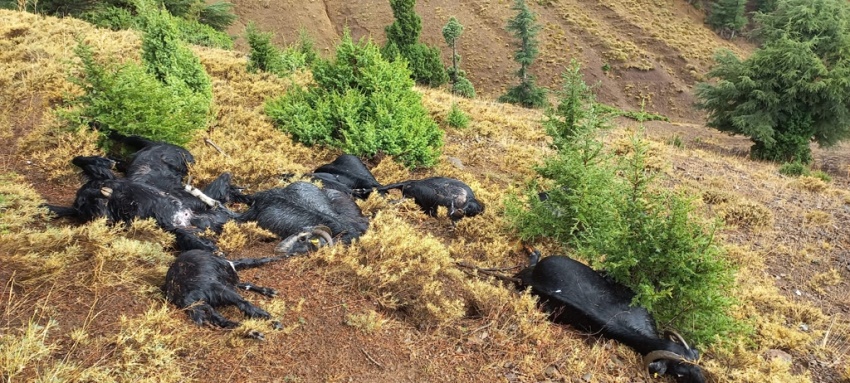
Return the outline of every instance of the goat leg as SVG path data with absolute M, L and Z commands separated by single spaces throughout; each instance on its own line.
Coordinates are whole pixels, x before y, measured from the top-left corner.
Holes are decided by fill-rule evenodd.
M 218 207 L 221 203 L 213 199 L 205 194 L 201 190 L 196 188 L 189 184 L 184 185 L 184 190 L 188 192 L 192 195 L 198 198 L 207 205 L 212 208 Z
M 285 257 L 266 257 L 262 258 L 246 258 L 235 260 L 230 261 L 234 269 L 238 271 L 241 270 L 258 267 L 272 262 L 280 260 L 285 259 Z
M 241 289 L 254 292 L 268 297 L 273 297 L 277 295 L 277 291 L 271 288 L 258 286 L 248 282 L 243 282 L 236 285 L 236 286 Z

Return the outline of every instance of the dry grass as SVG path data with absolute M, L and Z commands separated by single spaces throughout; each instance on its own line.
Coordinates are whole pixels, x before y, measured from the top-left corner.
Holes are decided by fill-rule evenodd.
M 367 338 L 375 337 L 407 351 L 413 369 L 437 380 L 499 379 L 572 381 L 584 375 L 597 382 L 628 382 L 642 376 L 637 354 L 614 342 L 588 338 L 569 329 L 549 324 L 531 296 L 489 278 L 468 276 L 454 265 L 459 261 L 502 267 L 523 263 L 516 238 L 506 231 L 500 208 L 502 197 L 535 175 L 530 168 L 551 151 L 539 122 L 542 113 L 480 100 L 455 99 L 472 118 L 468 130 L 447 129 L 444 157 L 436 168 L 411 172 L 385 157 L 372 168 L 377 179 L 389 182 L 441 174 L 468 182 L 488 208 L 482 216 L 462 220 L 454 231 L 443 213 L 437 219 L 424 216 L 409 200 L 398 204 L 374 195 L 359 206 L 373 217 L 369 232 L 351 246 L 340 246 L 263 270 L 275 280 L 282 273 L 319 276 L 310 282 L 309 295 L 257 302 L 282 321 L 283 331 L 268 332 L 268 322 L 246 320 L 240 328 L 226 335 L 189 325 L 184 314 L 164 303 L 158 287 L 173 256 L 168 250 L 171 237 L 144 220 L 125 227 L 111 227 L 100 221 L 78 226 L 47 220 L 30 177 L 39 176 L 51 185 L 76 186 L 79 182 L 68 161 L 74 154 L 97 154 L 91 131 L 60 131 L 48 108 L 66 91 L 75 91 L 66 79 L 76 35 L 88 40 L 99 55 L 136 59 L 139 41 L 135 33 L 98 31 L 79 21 L 0 11 L 0 136 L 21 138 L 12 154 L 33 159 L 33 174 L 0 173 L 0 258 L 10 285 L 5 287 L 0 366 L 6 376 L 24 380 L 184 381 L 218 376 L 211 372 L 216 360 L 231 360 L 234 349 L 244 355 L 268 354 L 270 358 L 286 358 L 287 349 L 271 348 L 299 335 L 308 322 L 306 305 L 333 306 L 336 298 L 320 295 L 326 286 L 344 287 L 347 299 L 364 300 L 380 308 L 358 308 L 348 313 L 348 322 Z M 848 327 L 846 320 L 828 316 L 812 302 L 779 291 L 777 280 L 766 271 L 768 262 L 795 254 L 809 246 L 819 259 L 839 246 L 825 247 L 802 231 L 787 237 L 773 231 L 777 225 L 797 230 L 829 230 L 848 197 L 829 185 L 806 180 L 791 185 L 768 166 L 693 148 L 673 148 L 660 141 L 651 143 L 653 167 L 666 182 L 703 196 L 706 216 L 717 215 L 731 224 L 721 235 L 729 244 L 729 256 L 741 269 L 734 294 L 741 302 L 732 315 L 753 325 L 753 338 L 733 340 L 730 348 L 705 349 L 703 363 L 719 382 L 809 382 L 812 374 L 761 356 L 770 348 L 789 349 L 796 358 L 810 357 L 837 362 L 847 361 Z M 191 172 L 200 185 L 226 170 L 233 173 L 237 183 L 254 191 L 277 185 L 280 173 L 304 173 L 339 153 L 300 145 L 274 129 L 261 112 L 263 100 L 309 80 L 309 74 L 299 74 L 290 80 L 244 72 L 245 58 L 233 52 L 195 48 L 213 78 L 216 121 L 188 145 L 198 161 Z M 220 242 L 228 252 L 251 253 L 270 235 L 254 225 L 228 224 Z M 796 281 L 796 288 L 830 293 L 845 282 L 840 271 L 826 271 Z M 420 89 L 432 115 L 445 114 L 453 97 L 436 90 Z M 257 352 L 258 344 L 242 336 L 251 329 L 266 332 L 268 352 Z M 607 139 L 613 149 L 629 131 L 617 128 Z M 258 364 L 251 368 L 269 377 L 280 372 Z M 806 203 L 776 203 L 798 195 Z M 203 142 L 206 137 L 222 148 L 224 155 Z M 633 61 L 644 54 L 623 48 Z M 315 375 L 306 380 L 331 380 L 328 375 Z M 622 18 L 620 5 L 606 4 Z

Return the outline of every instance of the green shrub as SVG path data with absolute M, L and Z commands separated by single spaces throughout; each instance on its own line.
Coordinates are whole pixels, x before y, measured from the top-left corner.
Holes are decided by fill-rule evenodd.
M 199 22 L 212 28 L 217 31 L 224 31 L 235 21 L 237 17 L 232 11 L 234 4 L 226 2 L 219 2 L 204 6 L 199 12 L 198 21 Z
M 166 11 L 145 11 L 145 28 L 142 40 L 142 57 L 148 70 L 159 81 L 174 88 L 187 87 L 196 94 L 207 99 L 208 103 L 212 98 L 212 91 L 210 79 L 199 59 L 191 50 L 182 43 L 178 37 L 179 33 L 172 16 Z
M 787 162 L 783 164 L 779 167 L 779 173 L 785 175 L 789 176 L 798 177 L 804 175 L 809 175 L 810 171 L 807 165 L 799 161 L 793 162 Z
M 541 108 L 549 105 L 546 98 L 547 92 L 546 88 L 538 87 L 531 76 L 524 82 L 516 86 L 511 88 L 503 95 L 498 98 L 499 102 L 509 103 L 519 105 L 528 108 Z
M 811 177 L 812 176 L 821 180 L 828 183 L 832 181 L 832 177 L 830 176 L 825 172 L 819 170 L 811 173 Z
M 187 43 L 204 46 L 226 49 L 233 49 L 233 38 L 229 35 L 201 22 L 179 18 L 173 18 L 177 28 L 179 38 Z
M 123 30 L 138 27 L 138 21 L 131 11 L 126 8 L 105 4 L 81 14 L 81 18 L 99 27 L 115 30 Z
M 452 127 L 457 128 L 463 129 L 468 127 L 469 121 L 469 117 L 464 111 L 460 109 L 457 103 L 453 103 L 447 117 L 447 124 Z
M 457 80 L 452 86 L 452 93 L 463 97 L 470 98 L 475 98 L 476 94 L 473 85 L 465 76 L 464 70 L 459 72 L 461 73 L 457 76 Z
M 370 41 L 354 43 L 347 31 L 337 48 L 335 60 L 319 59 L 313 66 L 313 76 L 316 84 L 304 89 L 296 88 L 266 104 L 265 111 L 279 128 L 292 134 L 295 139 L 307 145 L 326 145 L 340 148 L 348 153 L 364 156 L 374 156 L 380 152 L 391 155 L 409 167 L 433 165 L 439 157 L 443 133 L 430 117 L 421 102 L 421 95 L 413 90 L 413 82 L 408 71 L 402 62 L 388 62 L 382 57 L 378 48 Z
M 414 12 L 415 0 L 389 0 L 396 21 L 384 29 L 388 40 L 382 50 L 383 57 L 390 60 L 404 59 L 407 63 L 413 79 L 419 84 L 436 87 L 446 83 L 448 78 L 440 56 L 440 51 L 435 47 L 430 47 L 418 41 L 421 31 L 421 18 Z
M 548 190 L 548 200 L 540 201 L 538 183 L 531 183 L 524 197 L 513 196 L 506 199 L 506 216 L 525 241 L 547 237 L 572 250 L 574 257 L 588 261 L 593 268 L 604 271 L 613 278 L 636 292 L 634 303 L 647 308 L 660 324 L 671 325 L 699 344 L 714 341 L 716 335 L 727 336 L 742 331 L 743 327 L 728 315 L 728 310 L 736 302 L 728 295 L 734 281 L 734 268 L 724 257 L 723 249 L 714 241 L 715 224 L 705 224 L 698 218 L 690 197 L 656 185 L 654 173 L 647 167 L 647 144 L 636 136 L 632 140 L 630 154 L 617 156 L 605 149 L 598 135 L 600 117 L 594 108 L 589 108 L 570 130 L 546 129 L 556 144 L 557 154 L 547 158 L 537 170 Z M 561 93 L 569 103 L 570 88 Z
M 263 71 L 275 74 L 282 77 L 291 73 L 300 68 L 306 67 L 310 58 L 315 59 L 315 52 L 311 57 L 310 52 L 310 48 L 304 46 L 303 40 L 300 46 L 296 47 L 288 47 L 283 50 L 276 48 L 271 41 L 273 34 L 259 31 L 254 23 L 249 23 L 246 29 L 246 35 L 250 48 L 248 66 L 248 70 L 252 72 Z
M 188 143 L 195 131 L 206 126 L 209 104 L 208 98 L 191 91 L 187 86 L 169 86 L 161 82 L 143 67 L 134 63 L 104 66 L 96 62 L 89 46 L 81 44 L 74 50 L 81 61 L 81 75 L 70 80 L 83 88 L 84 95 L 68 101 L 73 108 L 61 115 L 73 125 L 82 124 L 98 128 L 104 135 L 112 130 L 127 135 L 139 135 L 180 145 Z

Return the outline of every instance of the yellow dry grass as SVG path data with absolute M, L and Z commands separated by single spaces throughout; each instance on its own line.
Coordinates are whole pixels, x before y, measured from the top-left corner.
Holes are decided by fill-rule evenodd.
M 396 204 L 375 195 L 359 204 L 373 218 L 368 233 L 351 245 L 323 249 L 310 258 L 293 259 L 288 266 L 294 273 L 317 270 L 321 278 L 312 283 L 340 285 L 387 311 L 354 311 L 348 322 L 368 334 L 383 334 L 394 328 L 405 328 L 428 341 L 408 346 L 413 363 L 435 353 L 466 355 L 450 370 L 425 358 L 417 366 L 451 380 L 470 370 L 487 382 L 510 371 L 519 381 L 570 380 L 585 376 L 596 382 L 628 382 L 642 376 L 638 355 L 613 341 L 590 341 L 571 330 L 549 324 L 532 297 L 486 277 L 470 277 L 454 265 L 460 261 L 491 266 L 509 266 L 523 262 L 516 238 L 506 231 L 501 212 L 501 198 L 535 175 L 531 167 L 550 151 L 540 123 L 541 113 L 481 100 L 456 99 L 438 90 L 419 89 L 432 115 L 443 116 L 454 101 L 472 118 L 469 129 L 447 129 L 445 154 L 436 168 L 411 172 L 386 157 L 373 169 L 376 178 L 390 182 L 441 174 L 466 181 L 488 208 L 482 216 L 462 220 L 453 232 L 443 211 L 438 219 L 426 217 L 409 200 Z M 26 176 L 9 173 L 7 162 L 0 177 L 0 263 L 14 274 L 4 292 L 0 372 L 25 380 L 184 381 L 204 370 L 203 358 L 185 357 L 184 350 L 193 349 L 192 355 L 224 355 L 254 345 L 242 337 L 243 332 L 267 327 L 262 321 L 247 321 L 223 340 L 189 324 L 181 312 L 165 304 L 158 289 L 172 256 L 167 248 L 171 237 L 144 220 L 126 228 L 108 226 L 102 220 L 75 227 L 50 221 L 38 205 L 43 201 Z M 770 193 L 794 194 L 802 189 L 818 200 L 825 215 L 844 205 L 845 196 L 813 181 L 789 184 L 768 166 L 691 148 L 680 149 L 653 142 L 653 167 L 668 181 L 703 197 L 705 215 L 719 216 L 740 227 L 728 227 L 721 236 L 731 242 L 729 256 L 741 269 L 734 294 L 741 302 L 732 315 L 753 325 L 754 338 L 734 340 L 731 348 L 705 350 L 702 363 L 718 382 L 810 382 L 811 375 L 762 356 L 771 348 L 784 348 L 799 356 L 815 355 L 833 361 L 846 361 L 848 326 L 804 300 L 790 299 L 778 290 L 775 279 L 766 273 L 765 259 L 797 252 L 803 245 L 776 235 L 773 225 L 789 216 L 804 219 L 808 210 L 790 204 L 774 205 Z M 97 154 L 91 131 L 60 131 L 49 109 L 66 92 L 78 91 L 67 80 L 77 37 L 94 45 L 96 54 L 131 59 L 138 57 L 138 37 L 132 32 L 107 32 L 72 19 L 56 19 L 0 10 L 0 135 L 21 137 L 13 155 L 30 157 L 47 182 L 74 187 L 78 182 L 69 161 L 74 154 Z M 280 173 L 303 173 L 334 157 L 338 152 L 301 146 L 276 130 L 262 114 L 262 101 L 310 80 L 306 72 L 287 79 L 245 72 L 245 58 L 233 52 L 194 48 L 214 80 L 215 121 L 188 145 L 198 160 L 191 173 L 201 185 L 225 170 L 233 173 L 236 183 L 255 191 L 276 185 Z M 242 251 L 269 234 L 253 225 L 228 225 L 220 242 L 227 251 Z M 92 328 L 106 313 L 94 309 L 104 294 L 119 291 L 139 315 L 114 319 L 104 327 Z M 65 330 L 57 331 L 53 321 L 62 320 L 68 309 L 56 296 L 59 291 L 75 291 L 78 305 L 92 308 L 83 321 L 61 323 Z M 287 313 L 301 314 L 302 299 L 293 307 L 277 299 L 262 303 L 277 318 Z M 831 272 L 805 281 L 822 290 L 840 282 Z M 270 343 L 299 330 L 300 321 L 283 322 L 284 332 L 269 333 Z M 808 214 L 809 226 L 829 225 L 820 213 Z M 705 173 L 697 178 L 670 165 L 698 164 L 689 169 Z M 613 149 L 626 132 L 617 130 L 606 138 Z M 67 347 L 62 358 L 48 357 L 61 347 Z M 752 238 L 742 234 L 745 228 L 759 228 Z M 623 48 L 633 60 L 643 54 Z M 206 138 L 222 148 L 222 154 L 205 142 Z M 771 209 L 783 209 L 774 217 Z M 608 4 L 617 13 L 620 6 Z

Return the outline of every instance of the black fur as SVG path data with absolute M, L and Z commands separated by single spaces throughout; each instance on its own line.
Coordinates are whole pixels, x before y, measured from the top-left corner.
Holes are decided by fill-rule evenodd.
M 114 132 L 110 134 L 110 138 L 136 150 L 126 166 L 125 173 L 126 177 L 138 182 L 148 184 L 167 191 L 182 189 L 182 179 L 188 175 L 189 165 L 194 163 L 194 158 L 189 151 L 179 146 L 163 142 L 155 141 L 139 136 L 125 136 Z
M 348 154 L 342 154 L 331 163 L 320 166 L 313 172 L 312 176 L 314 180 L 322 180 L 324 189 L 333 189 L 348 193 L 357 198 L 365 199 L 371 194 L 372 190 L 381 187 L 381 185 L 365 165 L 358 157 Z
M 437 206 L 445 206 L 448 210 L 448 214 L 453 224 L 464 217 L 472 217 L 484 212 L 484 204 L 476 199 L 470 187 L 461 181 L 455 179 L 443 177 L 433 177 L 420 180 L 412 180 L 384 186 L 377 189 L 381 194 L 393 189 L 400 189 L 404 197 L 413 197 L 415 202 L 427 214 L 433 217 L 437 215 Z
M 259 226 L 272 232 L 284 239 L 309 227 L 326 226 L 332 231 L 332 236 L 340 238 L 344 243 L 348 243 L 352 240 L 362 235 L 368 228 L 368 219 L 363 216 L 359 208 L 346 194 L 331 190 L 323 190 L 308 182 L 295 182 L 283 188 L 276 188 L 257 193 L 251 196 L 253 202 L 250 208 L 239 216 L 238 220 L 243 222 L 256 221 Z
M 542 308 L 550 314 L 550 319 L 557 323 L 568 324 L 581 330 L 594 334 L 598 334 L 625 344 L 644 356 L 653 351 L 662 350 L 670 351 L 692 362 L 699 359 L 698 351 L 669 339 L 659 337 L 654 318 L 644 308 L 630 305 L 635 294 L 625 286 L 605 277 L 584 264 L 564 256 L 551 256 L 537 262 L 540 253 L 535 252 L 530 266 L 516 274 L 521 288 L 531 287 L 532 293 L 540 297 Z M 667 374 L 672 376 L 680 383 L 704 383 L 705 378 L 701 369 L 692 363 L 669 359 L 659 359 L 649 365 L 650 373 Z
M 235 328 L 239 323 L 223 317 L 215 308 L 235 304 L 247 317 L 269 319 L 269 313 L 245 300 L 236 290 L 241 289 L 255 292 L 271 297 L 277 294 L 274 289 L 263 287 L 240 281 L 237 271 L 260 266 L 275 261 L 284 259 L 291 255 L 316 250 L 311 242 L 312 234 L 308 232 L 302 232 L 285 240 L 287 247 L 279 250 L 284 254 L 276 257 L 249 258 L 230 261 L 205 250 L 191 250 L 182 252 L 168 269 L 162 289 L 168 301 L 185 310 L 191 319 L 199 325 L 206 323 L 225 328 Z

